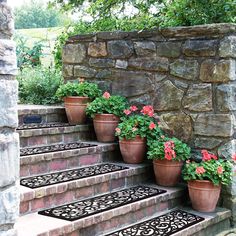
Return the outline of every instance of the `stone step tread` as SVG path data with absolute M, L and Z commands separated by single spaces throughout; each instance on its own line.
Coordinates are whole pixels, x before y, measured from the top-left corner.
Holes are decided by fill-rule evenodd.
M 113 218 L 116 219 L 116 217 L 123 217 L 127 214 L 133 214 L 136 216 L 136 211 L 140 211 L 149 207 L 152 211 L 156 212 L 156 207 L 161 210 L 161 205 L 167 202 L 182 196 L 185 191 L 183 187 L 174 187 L 170 188 L 157 186 L 156 184 L 145 184 L 143 185 L 152 189 L 161 189 L 167 192 L 157 194 L 158 190 L 150 190 L 154 191 L 154 195 L 147 197 L 144 195 L 143 199 L 136 199 L 135 202 L 129 202 L 127 196 L 125 199 L 127 200 L 127 204 L 123 206 L 122 202 L 124 201 L 124 196 L 118 194 L 119 190 L 111 193 L 119 196 L 114 199 L 118 199 L 122 204 L 118 206 L 116 208 L 104 210 L 103 212 L 97 212 L 96 214 L 90 215 L 74 221 L 63 220 L 52 217 L 44 216 L 37 213 L 28 214 L 19 218 L 15 226 L 18 230 L 18 236 L 34 236 L 38 235 L 42 236 L 63 235 L 68 235 L 74 231 L 84 228 L 90 227 L 97 226 L 97 224 L 112 220 Z M 104 195 L 101 195 L 100 198 L 105 206 L 108 205 L 108 208 L 110 208 L 110 203 L 104 201 Z M 141 214 L 141 218 L 147 216 L 147 212 Z M 89 198 L 84 200 L 86 209 L 86 201 L 95 198 Z M 130 193 L 135 200 L 135 195 Z M 127 223 L 132 223 L 133 219 L 132 217 L 131 222 Z M 93 232 L 91 235 L 96 236 Z M 83 234 L 87 236 L 89 235 Z
M 36 123 L 24 124 L 20 124 L 17 129 L 18 130 L 22 130 L 37 129 L 50 128 L 59 127 L 63 127 L 74 126 L 76 125 L 72 125 L 68 123 L 56 122 L 51 123 L 53 122 L 48 123 L 42 122 L 40 123 Z
M 104 163 L 97 165 L 85 167 L 74 169 L 66 170 L 69 171 L 75 171 L 87 169 L 92 170 L 99 170 L 95 167 L 103 167 L 103 172 L 104 172 L 104 166 L 109 166 L 107 165 L 113 166 L 114 171 L 109 172 L 105 173 L 99 173 L 95 175 L 89 175 L 86 177 L 72 179 L 68 181 L 53 184 L 36 188 L 31 188 L 21 185 L 20 184 L 21 201 L 27 201 L 31 200 L 35 198 L 41 198 L 45 196 L 50 195 L 57 193 L 61 193 L 68 190 L 85 187 L 105 182 L 114 179 L 114 180 L 127 177 L 134 176 L 138 175 L 143 173 L 150 172 L 151 167 L 149 163 L 137 164 L 126 164 L 118 162 L 113 162 L 111 163 Z M 36 178 L 42 176 L 49 176 L 48 174 L 46 175 L 37 175 L 29 178 Z M 64 172 L 60 171 L 58 172 L 53 172 L 54 176 L 59 176 L 57 175 Z M 22 178 L 20 181 L 29 179 L 28 177 L 26 178 Z M 28 181 L 23 181 L 26 182 Z
M 79 149 L 92 147 L 96 147 L 98 145 L 96 144 L 87 142 L 83 142 L 77 141 L 79 142 L 60 143 L 39 146 L 27 147 L 20 148 L 20 156 L 28 156 L 37 154 L 41 154 L 55 152 L 59 152 L 63 151 Z
M 20 211 L 21 214 L 28 214 L 51 207 L 53 207 L 82 199 L 93 196 L 98 196 L 102 194 L 117 190 L 142 183 L 150 180 L 152 172 L 152 166 L 149 164 L 143 164 L 135 165 L 113 162 L 115 163 L 110 162 L 106 164 L 110 164 L 115 165 L 121 167 L 128 167 L 128 169 L 119 170 L 112 172 L 101 174 L 79 179 L 71 180 L 67 182 L 59 183 L 38 188 L 32 189 L 24 186 L 20 186 L 20 193 L 21 198 Z
M 120 171 L 127 169 L 129 169 L 129 167 L 127 167 L 115 164 L 109 163 L 104 163 L 96 165 L 95 165 L 73 169 L 61 171 L 53 172 L 47 174 L 39 175 L 23 178 L 20 179 L 20 184 L 28 188 L 34 189 L 48 186 L 80 179 L 88 178 L 90 177 L 113 172 Z
M 19 116 L 20 115 L 27 114 L 40 114 L 51 113 L 55 111 L 56 110 L 65 110 L 65 108 L 61 105 L 35 105 L 23 104 L 19 104 L 17 107 Z
M 236 226 L 234 227 L 233 227 L 230 229 L 224 231 L 215 235 L 216 236 L 236 236 Z
M 90 144 L 94 146 L 92 146 L 84 148 L 74 148 L 65 150 L 50 152 L 40 153 L 22 156 L 20 156 L 20 163 L 21 165 L 25 164 L 29 164 L 36 163 L 42 161 L 49 161 L 55 159 L 64 158 L 62 157 L 67 158 L 73 156 L 78 156 L 87 154 L 98 153 L 109 151 L 117 150 L 118 148 L 118 143 L 104 143 L 93 141 L 82 141 L 82 143 L 86 144 Z M 39 145 L 41 146 L 25 147 L 19 149 L 23 151 L 30 148 L 36 148 L 46 147 L 50 145 Z M 64 143 L 65 146 L 68 143 Z M 56 144 L 51 144 L 54 145 L 58 145 Z M 59 145 L 62 143 L 58 143 Z
M 80 132 L 91 131 L 92 127 L 92 124 L 88 124 L 74 125 L 67 125 L 67 122 L 65 126 L 56 127 L 42 128 L 35 129 L 37 128 L 31 129 L 17 130 L 17 131 L 19 134 L 20 138 L 23 138 L 35 136 L 51 135 L 60 134 L 71 133 Z
M 153 217 L 147 219 L 127 226 L 117 230 L 117 229 L 106 234 L 102 234 L 101 236 L 116 236 L 139 235 L 146 235 L 153 236 L 162 235 L 169 236 L 167 235 L 180 236 L 189 236 L 193 235 L 202 230 L 203 230 L 211 225 L 216 224 L 230 217 L 232 213 L 227 209 L 221 208 L 217 208 L 214 213 L 202 213 L 194 210 L 188 207 L 180 207 L 173 209 L 169 210 L 158 213 Z
M 37 154 L 24 156 L 20 156 L 20 177 L 28 177 L 33 175 L 37 175 L 50 173 L 56 171 L 62 171 L 68 169 L 77 168 L 96 164 L 104 162 L 117 161 L 121 160 L 119 152 L 118 143 L 108 143 L 90 142 L 82 141 L 85 143 L 96 145 L 96 146 L 59 151 Z M 41 147 L 40 145 L 35 148 Z

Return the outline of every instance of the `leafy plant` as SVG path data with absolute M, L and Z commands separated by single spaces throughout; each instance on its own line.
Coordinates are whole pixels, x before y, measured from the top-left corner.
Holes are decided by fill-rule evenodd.
M 155 133 L 155 137 L 159 137 L 161 133 L 161 131 L 157 124 L 156 125 L 156 121 L 153 117 L 154 115 L 154 111 L 152 107 L 153 106 L 144 106 L 142 110 L 138 112 L 138 108 L 135 106 L 130 106 L 130 108 L 123 111 L 127 115 L 123 117 L 122 116 L 122 121 L 118 126 L 116 129 L 116 136 L 118 136 L 122 141 L 122 139 L 126 139 L 128 140 L 133 139 L 138 135 L 142 137 L 142 138 L 147 137 L 153 136 Z
M 41 65 L 41 60 L 40 60 L 43 55 L 43 45 L 41 41 L 39 42 L 35 42 L 31 48 L 27 46 L 26 47 L 27 42 L 27 38 L 19 34 L 16 34 L 14 38 L 14 39 L 16 42 L 16 49 L 17 61 L 17 65 L 20 69 L 21 70 L 25 67 L 27 67 L 32 66 L 32 67 Z
M 167 160 L 180 161 L 184 161 L 190 158 L 190 152 L 191 150 L 189 146 L 178 139 L 173 137 L 174 138 L 169 138 L 162 135 L 159 139 L 155 140 L 156 139 L 149 139 L 147 143 L 148 145 L 148 149 L 147 156 L 148 154 L 148 159 L 158 159 L 162 160 L 166 159 Z
M 56 95 L 59 99 L 63 99 L 64 97 L 73 96 L 79 96 L 88 97 L 92 100 L 99 96 L 101 96 L 101 90 L 99 89 L 97 84 L 93 83 L 86 82 L 74 83 L 68 82 L 65 84 L 61 85 L 58 89 L 56 93 Z
M 36 68 L 25 68 L 18 74 L 17 78 L 19 82 L 19 95 L 20 101 L 21 103 L 30 104 L 53 104 L 58 102 L 59 101 L 55 94 L 58 88 L 61 84 L 62 79 L 61 72 L 53 68 L 34 67 Z
M 86 110 L 87 115 L 88 115 L 93 118 L 95 115 L 96 114 L 113 114 L 120 117 L 123 116 L 123 111 L 127 108 L 128 104 L 127 100 L 125 97 L 119 96 L 112 96 L 107 92 L 105 92 L 102 97 L 99 97 L 97 98 L 89 104 Z
M 194 161 L 187 161 L 182 171 L 183 179 L 187 181 L 196 180 L 210 180 L 214 185 L 218 185 L 221 184 L 226 185 L 230 184 L 230 183 L 232 179 L 232 165 L 230 161 L 228 160 L 218 159 L 218 157 L 212 154 L 205 150 L 202 150 L 202 161 L 198 163 Z

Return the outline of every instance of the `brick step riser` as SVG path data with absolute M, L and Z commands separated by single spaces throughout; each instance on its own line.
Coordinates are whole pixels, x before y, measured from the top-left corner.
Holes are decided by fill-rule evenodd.
M 43 209 L 49 208 L 60 205 L 86 198 L 107 193 L 124 188 L 135 185 L 139 185 L 141 183 L 146 181 L 151 178 L 152 172 L 149 167 L 147 167 L 141 171 L 144 173 L 136 173 L 136 175 L 130 175 L 126 176 L 125 174 L 120 175 L 118 172 L 114 172 L 104 178 L 104 176 L 97 176 L 91 180 L 85 179 L 78 181 L 69 182 L 57 185 L 51 185 L 51 188 L 40 188 L 37 190 L 25 193 L 26 194 L 21 194 L 20 212 L 22 215 L 31 213 L 36 212 Z
M 113 210 L 96 215 L 87 219 L 82 222 L 77 222 L 73 225 L 71 225 L 56 229 L 49 232 L 41 234 L 37 236 L 53 236 L 57 235 L 70 236 L 100 236 L 107 232 L 110 232 L 115 230 L 137 222 L 138 221 L 143 221 L 148 217 L 152 217 L 158 212 L 171 209 L 183 204 L 183 199 L 181 196 L 183 193 L 170 199 L 165 199 L 160 200 L 158 197 L 147 199 L 145 201 L 133 203 Z
M 94 133 L 92 129 L 85 131 L 73 132 L 67 133 L 63 133 L 63 130 L 61 133 L 51 134 L 34 135 L 34 133 L 32 133 L 32 136 L 24 137 L 25 136 L 20 136 L 20 147 L 30 147 L 46 145 L 61 143 L 65 143 L 81 141 L 92 141 L 96 140 L 95 134 Z
M 91 149 L 91 152 L 88 152 L 82 155 L 74 155 L 68 156 L 63 154 L 66 154 L 62 152 L 60 154 L 59 152 L 49 155 L 48 154 L 46 158 L 43 154 L 37 156 L 40 157 L 34 160 L 27 160 L 28 157 L 24 157 L 24 161 L 21 157 L 20 162 L 21 162 L 20 167 L 20 177 L 27 177 L 35 175 L 47 174 L 52 172 L 78 168 L 92 165 L 97 164 L 104 162 L 112 162 L 121 160 L 120 154 L 121 153 L 117 150 L 102 152 L 94 152 L 94 149 Z M 28 158 L 34 158 L 33 156 Z
M 37 116 L 36 117 L 38 120 L 40 118 L 42 123 L 46 123 L 61 122 L 63 123 L 68 121 L 64 108 L 56 108 L 52 109 L 37 109 L 31 110 L 27 109 L 23 110 L 18 110 L 18 121 L 20 125 L 26 123 L 24 122 L 33 116 Z

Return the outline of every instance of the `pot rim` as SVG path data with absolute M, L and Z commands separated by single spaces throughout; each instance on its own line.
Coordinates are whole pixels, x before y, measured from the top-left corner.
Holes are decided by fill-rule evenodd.
M 89 99 L 89 97 L 87 96 L 67 96 L 63 98 L 66 99 L 67 98 L 72 99 L 76 99 L 80 98 L 85 99 Z
M 190 183 L 195 182 L 207 183 L 211 183 L 215 186 L 220 186 L 221 184 L 220 182 L 220 185 L 214 185 L 212 181 L 210 180 L 190 180 L 186 182 Z

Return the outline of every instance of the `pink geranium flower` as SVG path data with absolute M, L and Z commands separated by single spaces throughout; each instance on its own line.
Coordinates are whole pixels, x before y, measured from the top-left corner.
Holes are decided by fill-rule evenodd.
M 109 92 L 104 92 L 103 96 L 105 99 L 109 99 L 111 95 L 110 94 Z
M 120 128 L 117 127 L 115 130 L 117 134 L 120 134 L 121 131 Z
M 137 111 L 139 109 L 137 107 L 133 105 L 134 106 L 130 106 L 130 110 L 133 111 Z
M 164 149 L 165 155 L 165 159 L 170 160 L 171 160 L 176 157 L 176 154 L 174 150 L 175 145 L 174 147 L 174 142 L 172 141 L 168 141 L 164 143 Z
M 210 153 L 206 150 L 203 150 L 201 151 L 202 155 L 202 160 L 205 161 L 210 161 L 212 159 L 217 160 L 218 159 L 216 155 Z
M 131 114 L 131 111 L 127 109 L 126 110 L 125 108 L 124 113 L 127 115 Z
M 203 166 L 200 166 L 196 168 L 196 172 L 197 174 L 201 174 L 205 173 L 205 170 Z
M 147 115 L 151 117 L 155 116 L 154 115 L 154 110 L 152 106 L 148 105 L 146 106 L 144 106 L 141 111 L 142 114 Z
M 149 126 L 149 129 L 152 130 L 152 129 L 156 128 L 156 124 L 153 122 L 151 122 Z
M 235 161 L 236 161 L 236 154 L 235 152 L 232 156 L 232 160 Z
M 217 173 L 219 174 L 223 174 L 224 169 L 222 168 L 224 167 L 220 166 L 217 168 Z

